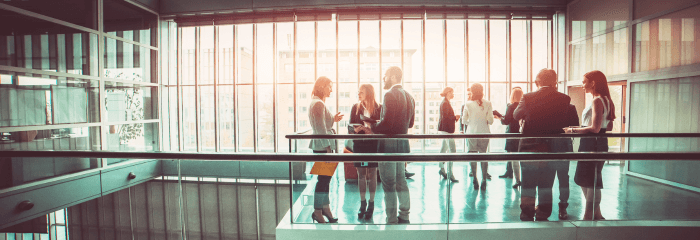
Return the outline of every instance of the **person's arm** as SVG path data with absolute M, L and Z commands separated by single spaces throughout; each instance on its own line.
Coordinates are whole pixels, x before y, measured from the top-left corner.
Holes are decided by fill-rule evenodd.
M 392 125 L 395 120 L 396 111 L 400 111 L 400 109 L 395 109 L 397 108 L 395 99 L 392 98 L 391 94 L 387 94 L 384 98 L 380 119 L 377 123 L 371 125 L 371 131 L 374 133 L 383 133 L 387 132 L 391 129 Z
M 325 118 L 326 114 L 326 108 L 323 102 L 318 101 L 312 106 L 310 110 L 311 116 L 309 120 L 314 134 L 327 134 L 327 132 L 330 127 L 326 125 L 327 121 Z M 331 139 L 314 139 L 315 143 L 326 148 L 326 149 L 330 149 L 332 145 L 331 143 Z
M 468 125 L 469 123 L 468 118 L 469 120 L 469 109 L 466 105 L 466 102 L 464 107 L 463 107 L 461 119 L 462 119 L 461 123 L 465 125 Z M 464 130 L 466 131 L 466 126 Z
M 461 115 L 460 118 L 461 121 L 459 121 L 460 129 L 460 133 L 462 133 L 465 131 L 464 127 L 465 129 L 465 124 L 462 123 L 463 119 L 465 118 L 464 115 Z M 464 110 L 465 105 L 463 104 L 460 111 L 460 114 L 462 114 Z
M 415 102 L 413 98 L 411 98 L 411 102 L 410 103 L 411 105 L 409 118 L 410 120 L 408 128 L 410 129 L 413 128 L 414 124 L 415 116 Z
M 512 103 L 507 106 L 506 113 L 506 114 L 501 120 L 502 125 L 510 125 L 513 121 L 514 123 L 513 114 L 514 108 Z
M 492 104 L 491 102 L 488 102 L 486 117 L 486 120 L 488 125 L 492 125 L 494 121 L 494 118 Z
M 513 118 L 515 121 L 519 121 L 524 119 L 526 117 L 527 111 L 527 98 L 528 97 L 524 96 L 523 97 L 515 110 L 514 110 L 513 114 Z
M 592 121 L 591 126 L 584 127 L 580 128 L 566 128 L 564 129 L 566 133 L 597 133 L 600 131 L 603 119 L 604 113 L 604 106 L 600 97 L 593 100 L 592 112 L 593 110 L 592 117 Z

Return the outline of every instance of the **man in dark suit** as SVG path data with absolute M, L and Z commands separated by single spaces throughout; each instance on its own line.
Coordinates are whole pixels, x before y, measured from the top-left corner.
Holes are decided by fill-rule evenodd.
M 570 97 L 557 91 L 557 76 L 554 70 L 548 69 L 542 69 L 537 76 L 535 82 L 539 89 L 534 92 L 525 94 L 514 112 L 514 120 L 524 120 L 524 124 L 520 131 L 524 134 L 554 134 L 563 133 L 563 128 L 569 126 L 570 121 L 560 113 L 566 113 L 569 109 Z M 552 207 L 552 188 L 555 176 L 555 172 L 548 162 L 521 162 L 522 179 L 521 206 L 521 221 L 532 221 L 534 216 L 537 220 L 546 220 L 551 215 Z M 520 139 L 520 152 L 551 152 L 557 141 L 541 138 Z M 537 208 L 535 208 L 536 194 L 539 199 Z
M 380 120 L 371 126 L 371 132 L 379 134 L 407 134 L 409 129 L 414 126 L 415 104 L 413 97 L 407 92 L 403 88 L 400 84 L 402 79 L 402 72 L 400 68 L 394 66 L 387 69 L 384 79 L 384 89 L 390 90 L 384 96 Z M 410 196 L 405 175 L 405 162 L 380 162 L 378 167 L 385 194 L 385 203 L 387 219 L 387 223 L 391 224 L 396 223 L 409 223 Z M 385 139 L 378 142 L 378 153 L 410 153 L 410 145 L 408 139 Z M 398 199 L 398 218 L 397 215 L 397 197 Z

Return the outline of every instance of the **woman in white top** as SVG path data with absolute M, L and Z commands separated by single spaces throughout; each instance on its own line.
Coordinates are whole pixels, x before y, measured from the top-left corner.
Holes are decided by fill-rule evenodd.
M 343 116 L 338 112 L 334 117 L 325 105 L 325 99 L 330 96 L 332 89 L 332 83 L 330 79 L 322 76 L 316 80 L 312 94 L 313 97 L 310 105 L 309 116 L 310 124 L 312 128 L 313 134 L 335 134 L 333 128 L 333 124 L 341 120 Z M 315 190 L 314 199 L 314 207 L 315 211 L 312 214 L 312 220 L 322 223 L 326 223 L 324 216 L 328 217 L 328 222 L 333 223 L 337 222 L 338 218 L 334 218 L 330 210 L 329 191 L 329 184 L 332 176 L 318 175 L 318 179 Z M 334 139 L 312 139 L 309 146 L 315 153 L 331 153 L 336 147 Z
M 473 83 L 469 89 L 473 96 L 466 103 L 462 115 L 462 123 L 469 126 L 464 132 L 468 134 L 490 133 L 490 129 L 489 125 L 492 125 L 494 121 L 493 111 L 491 102 L 483 99 L 483 86 L 478 83 Z M 490 139 L 468 139 L 468 152 L 481 153 L 486 153 Z M 486 190 L 486 179 L 488 179 L 488 162 L 481 162 L 482 178 L 481 189 Z M 476 162 L 471 162 L 471 171 L 474 178 L 473 183 L 475 189 L 479 188 L 478 179 L 476 173 Z
M 592 94 L 594 98 L 590 105 L 588 105 L 582 114 L 582 127 L 574 127 L 564 128 L 565 133 L 596 134 L 602 134 L 612 129 L 615 118 L 615 109 L 611 99 L 606 77 L 602 72 L 595 70 L 585 74 L 583 81 L 585 91 Z M 583 220 L 605 220 L 600 211 L 601 191 L 603 187 L 602 176 L 602 170 L 604 161 L 578 161 L 574 181 L 581 187 L 586 199 L 586 204 Z M 581 138 L 579 152 L 608 152 L 608 141 L 607 137 L 590 137 L 588 138 Z

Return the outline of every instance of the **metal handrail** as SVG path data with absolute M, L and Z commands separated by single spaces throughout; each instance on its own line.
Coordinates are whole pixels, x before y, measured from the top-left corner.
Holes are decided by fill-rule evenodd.
M 284 135 L 288 139 L 438 139 L 453 138 L 491 139 L 510 138 L 576 138 L 599 137 L 624 138 L 638 137 L 659 138 L 700 138 L 700 133 L 616 133 L 594 134 L 534 134 L 512 133 L 488 134 L 395 134 L 391 135 L 387 134 L 305 134 L 295 134 Z
M 368 161 L 375 162 L 437 162 L 454 161 L 458 162 L 469 161 L 485 161 L 489 162 L 512 161 L 549 161 L 606 160 L 700 160 L 700 152 L 641 152 L 627 153 L 605 152 L 570 153 L 426 153 L 417 154 L 409 153 L 363 153 L 347 154 L 331 153 L 325 154 L 303 153 L 205 153 L 183 152 L 128 152 L 68 150 L 64 151 L 41 150 L 39 151 L 0 151 L 0 155 L 4 157 L 33 157 L 52 158 L 56 157 L 77 158 L 109 158 L 142 159 L 183 160 L 224 161 L 255 161 L 278 162 L 305 162 L 309 161 L 348 162 Z

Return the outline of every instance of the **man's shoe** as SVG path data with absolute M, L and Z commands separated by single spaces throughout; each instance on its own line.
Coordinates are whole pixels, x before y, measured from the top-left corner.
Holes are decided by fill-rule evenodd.
M 415 175 L 415 173 L 411 173 L 406 171 L 405 173 L 405 177 L 408 178 L 410 178 Z
M 507 174 L 501 175 L 500 174 L 499 178 L 513 178 L 513 175 L 511 174 L 505 173 Z
M 534 217 L 527 214 L 528 213 L 522 212 L 521 212 L 520 216 L 520 220 L 523 221 L 533 221 Z
M 405 220 L 401 218 L 396 218 L 398 219 L 398 223 L 401 224 L 410 224 L 410 221 L 409 220 Z
M 559 214 L 558 216 L 560 220 L 566 220 L 570 217 L 569 216 L 567 212 L 566 209 L 568 207 L 568 203 L 559 203 Z

